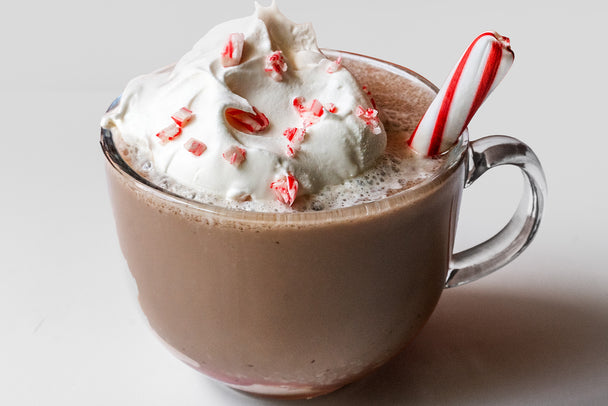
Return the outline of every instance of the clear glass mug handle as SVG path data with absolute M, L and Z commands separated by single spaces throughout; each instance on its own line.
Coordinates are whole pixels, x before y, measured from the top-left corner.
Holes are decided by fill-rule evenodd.
M 524 175 L 524 191 L 518 207 L 513 216 L 506 226 L 495 235 L 486 241 L 466 250 L 453 254 L 450 268 L 445 284 L 446 288 L 458 286 L 468 283 L 486 275 L 502 267 L 514 259 L 526 248 L 533 238 L 538 228 L 541 219 L 545 197 L 547 190 L 545 177 L 540 162 L 532 150 L 525 144 L 511 137 L 495 135 L 479 139 L 470 143 L 468 151 L 468 171 L 465 188 L 469 186 L 488 170 L 494 167 L 507 164 L 519 167 Z

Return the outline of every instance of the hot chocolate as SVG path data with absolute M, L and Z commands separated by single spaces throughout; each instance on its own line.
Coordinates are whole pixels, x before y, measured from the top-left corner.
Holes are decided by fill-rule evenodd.
M 108 177 L 121 246 L 139 290 L 139 302 L 152 328 L 187 364 L 234 387 L 253 392 L 283 396 L 312 396 L 333 390 L 377 367 L 399 351 L 414 335 L 432 312 L 444 283 L 453 242 L 459 198 L 464 180 L 464 166 L 459 164 L 464 146 L 460 145 L 436 162 L 440 167 L 422 183 L 405 176 L 402 181 L 402 190 L 378 201 L 331 210 L 278 213 L 259 213 L 214 207 L 174 197 L 135 180 L 114 163 L 108 164 Z M 372 170 L 378 175 L 355 178 L 355 184 L 369 180 L 382 184 L 382 171 L 393 171 L 391 156 L 409 155 L 404 142 L 432 98 L 432 90 L 422 79 L 387 63 L 344 54 L 344 62 L 374 93 L 378 107 L 383 113 L 389 137 L 387 161 L 389 167 Z

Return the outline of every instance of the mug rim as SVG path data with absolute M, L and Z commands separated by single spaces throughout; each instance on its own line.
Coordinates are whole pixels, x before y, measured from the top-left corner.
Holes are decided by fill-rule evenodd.
M 315 211 L 271 212 L 248 211 L 239 209 L 218 206 L 188 198 L 169 191 L 153 183 L 138 173 L 123 159 L 114 142 L 111 131 L 102 127 L 100 137 L 100 145 L 109 165 L 124 179 L 141 191 L 152 195 L 156 198 L 169 204 L 178 205 L 192 214 L 216 217 L 220 219 L 229 219 L 240 222 L 252 223 L 271 222 L 279 224 L 299 224 L 325 223 L 329 221 L 342 220 L 350 221 L 352 219 L 377 215 L 396 209 L 411 201 L 414 193 L 421 195 L 420 191 L 425 189 L 432 190 L 445 178 L 449 176 L 453 171 L 464 159 L 469 140 L 467 128 L 458 138 L 458 142 L 440 156 L 448 155 L 448 162 L 431 177 L 411 187 L 384 198 L 370 202 L 362 203 L 346 207 Z M 437 93 L 439 89 L 425 77 L 410 69 L 397 64 L 373 57 L 346 51 L 327 49 L 320 49 L 327 56 L 336 57 L 343 54 L 349 59 L 369 63 L 370 61 L 376 66 L 402 76 L 406 75 Z M 120 95 L 111 104 L 107 110 L 111 109 L 120 101 Z

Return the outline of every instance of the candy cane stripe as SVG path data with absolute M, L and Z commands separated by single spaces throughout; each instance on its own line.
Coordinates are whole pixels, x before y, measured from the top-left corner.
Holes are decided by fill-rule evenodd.
M 415 150 L 423 154 L 431 156 L 436 155 L 446 150 L 455 143 L 483 102 L 504 76 L 513 62 L 513 55 L 508 38 L 489 32 L 478 36 L 467 49 L 420 121 L 408 141 L 408 145 Z
M 490 92 L 491 87 L 494 82 L 501 62 L 502 52 L 501 45 L 497 42 L 493 42 L 491 48 L 487 63 L 478 89 L 470 111 L 465 122 L 465 128 Z
M 471 53 L 473 47 L 471 45 L 466 51 L 456 69 L 449 83 L 436 120 L 431 139 L 427 155 L 431 156 L 437 154 L 440 148 L 441 143 L 443 139 L 445 128 L 452 103 L 460 78 Z M 473 46 L 480 38 L 479 36 L 473 43 Z

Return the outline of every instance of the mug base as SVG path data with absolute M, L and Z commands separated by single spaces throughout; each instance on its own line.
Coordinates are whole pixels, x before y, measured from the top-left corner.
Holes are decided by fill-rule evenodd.
M 310 399 L 331 393 L 341 388 L 347 384 L 343 384 L 319 387 L 305 386 L 277 385 L 251 384 L 253 385 L 239 385 L 222 383 L 234 390 L 249 396 L 285 400 Z

